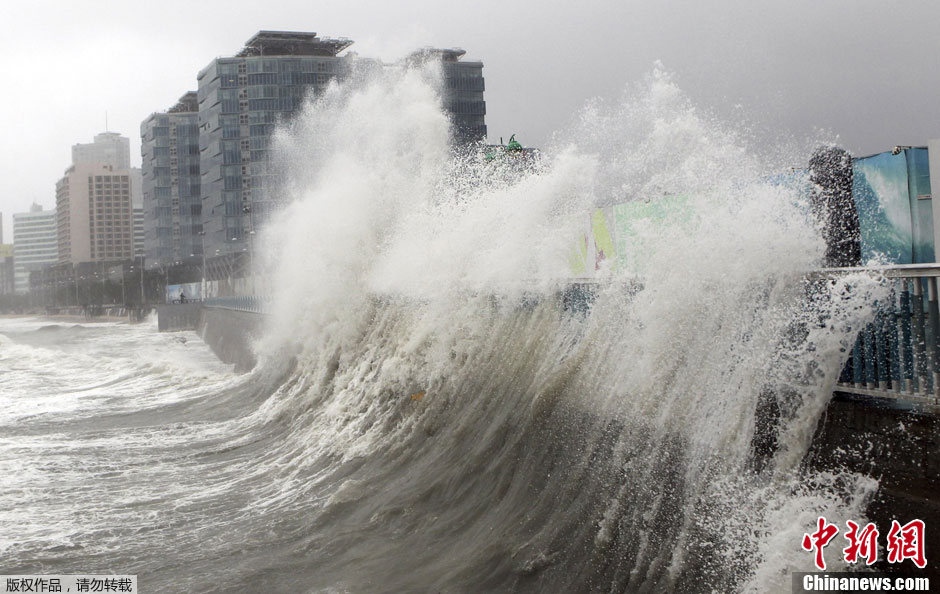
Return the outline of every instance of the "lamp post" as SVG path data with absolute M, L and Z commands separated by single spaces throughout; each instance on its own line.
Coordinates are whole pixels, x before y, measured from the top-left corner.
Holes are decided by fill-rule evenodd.
M 230 264 L 228 268 L 229 272 L 229 286 L 232 291 L 235 295 L 234 287 L 235 277 L 235 267 L 238 262 L 238 258 L 235 251 L 236 248 L 233 246 L 229 253 L 230 259 Z M 232 237 L 232 243 L 236 242 L 238 238 L 236 237 Z
M 248 248 L 249 256 L 249 269 L 251 294 L 253 295 L 256 293 L 255 278 L 255 272 L 253 264 L 253 239 L 255 235 L 255 231 L 252 229 L 248 231 L 249 239 L 249 244 Z
M 246 204 L 243 208 L 243 212 L 247 217 L 248 224 L 247 231 L 249 241 L 248 246 L 249 265 L 248 270 L 250 291 L 253 296 L 255 292 L 253 257 L 253 239 L 255 232 L 253 228 L 253 221 L 252 208 L 250 204 Z
M 146 302 L 146 297 L 144 283 L 144 259 L 145 258 L 141 257 L 140 264 L 140 281 L 141 301 L 141 305 L 142 309 Z
M 201 298 L 204 300 L 207 296 L 207 286 L 206 263 L 205 238 L 205 230 L 203 230 L 198 233 L 201 239 L 202 262 L 201 279 Z

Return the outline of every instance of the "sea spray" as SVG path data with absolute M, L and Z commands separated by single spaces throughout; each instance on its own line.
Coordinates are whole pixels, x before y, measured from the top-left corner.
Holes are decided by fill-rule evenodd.
M 298 378 L 280 390 L 279 404 L 294 415 L 283 464 L 318 468 L 315 482 L 291 486 L 324 502 L 309 518 L 321 567 L 314 582 L 362 591 L 381 583 L 387 588 L 643 591 L 770 590 L 788 587 L 787 571 L 811 568 L 811 558 L 798 552 L 799 538 L 819 513 L 833 519 L 859 519 L 874 482 L 854 475 L 810 476 L 798 467 L 845 357 L 845 350 L 880 285 L 865 276 L 824 283 L 803 278 L 819 264 L 823 245 L 798 190 L 772 180 L 775 165 L 756 161 L 735 134 L 697 110 L 660 68 L 612 107 L 595 101 L 530 171 L 509 175 L 478 152 L 452 153 L 433 68 L 382 74 L 330 90 L 280 136 L 280 151 L 291 175 L 272 261 L 280 263 L 272 287 L 280 302 L 266 349 L 289 343 Z M 557 295 L 567 276 L 566 259 L 593 207 L 634 200 L 654 201 L 681 194 L 685 208 L 655 225 L 637 226 L 644 260 L 599 267 L 597 299 L 586 314 L 564 313 Z M 768 468 L 754 470 L 752 446 L 761 393 L 781 401 L 777 454 Z M 354 578 L 348 565 L 368 557 Z
M 858 326 L 885 291 L 877 280 L 858 273 L 833 280 L 807 279 L 824 250 L 801 192 L 773 175 L 806 158 L 788 153 L 781 163 L 756 157 L 736 131 L 697 109 L 660 67 L 615 103 L 594 102 L 536 158 L 486 157 L 488 149 L 450 147 L 439 74 L 433 66 L 392 70 L 363 66 L 351 84 L 332 86 L 279 131 L 274 153 L 284 181 L 276 188 L 280 209 L 259 232 L 255 264 L 274 273 L 260 287 L 276 298 L 267 334 L 258 344 L 260 367 L 238 376 L 216 362 L 194 334 L 185 343 L 149 327 L 125 325 L 41 329 L 36 320 L 0 323 L 0 400 L 0 467 L 8 478 L 0 492 L 5 570 L 12 572 L 129 572 L 160 591 L 473 592 L 769 592 L 789 589 L 788 571 L 813 568 L 798 542 L 820 514 L 834 522 L 859 521 L 876 482 L 860 475 L 810 473 L 800 465 Z M 632 221 L 628 240 L 605 258 L 587 258 L 571 268 L 598 209 L 630 202 L 651 215 Z M 572 299 L 571 276 L 576 275 L 584 292 Z M 773 449 L 753 446 L 768 432 Z
M 771 178 L 779 164 L 759 162 L 734 132 L 696 109 L 659 67 L 616 106 L 594 101 L 529 171 L 508 172 L 476 151 L 451 152 L 433 70 L 406 70 L 359 81 L 314 103 L 279 140 L 292 180 L 271 261 L 281 262 L 273 287 L 280 301 L 269 344 L 292 343 L 299 378 L 281 403 L 303 416 L 289 439 L 316 454 L 285 462 L 320 466 L 316 492 L 329 497 L 312 521 L 324 567 L 316 582 L 358 590 L 423 588 L 543 591 L 766 591 L 788 587 L 787 571 L 811 568 L 811 558 L 798 553 L 799 537 L 817 515 L 859 519 L 874 482 L 861 476 L 808 476 L 798 465 L 840 370 L 846 348 L 880 285 L 863 275 L 830 283 L 804 279 L 819 264 L 823 246 L 800 191 Z M 558 294 L 571 274 L 566 259 L 595 206 L 681 195 L 684 209 L 658 222 L 635 227 L 644 259 L 598 265 L 596 298 L 588 313 L 564 312 Z M 754 469 L 752 444 L 762 393 L 781 402 L 777 452 L 768 468 Z M 366 557 L 353 577 L 343 568 Z

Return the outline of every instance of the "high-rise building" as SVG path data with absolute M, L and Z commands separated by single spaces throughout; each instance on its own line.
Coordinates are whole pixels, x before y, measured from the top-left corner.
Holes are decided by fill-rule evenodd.
M 310 94 L 319 94 L 333 78 L 343 76 L 348 69 L 348 61 L 336 55 L 353 43 L 347 39 L 319 38 L 316 33 L 260 31 L 233 57 L 215 59 L 198 74 L 201 187 L 205 249 L 209 257 L 245 251 L 249 234 L 267 218 L 273 205 L 265 190 L 271 183 L 271 175 L 267 166 L 269 142 L 277 122 L 288 118 L 298 110 Z
M 202 202 L 200 192 L 200 166 L 197 92 L 186 92 L 176 104 L 164 113 L 152 113 L 141 125 L 141 135 L 144 250 L 148 265 L 165 265 L 179 261 L 193 260 L 198 261 L 202 259 Z
M 72 146 L 72 165 L 93 164 L 111 165 L 114 169 L 130 169 L 130 162 L 129 139 L 115 132 L 103 132 L 95 136 L 93 143 L 84 144 L 80 143 Z
M 14 277 L 13 248 L 12 244 L 3 244 L 2 212 L 0 214 L 0 295 L 8 294 L 14 292 Z
M 89 262 L 131 260 L 134 256 L 133 215 L 132 211 L 134 198 L 138 191 L 134 187 L 140 178 L 137 170 L 129 168 L 129 140 L 116 133 L 106 132 L 96 135 L 94 143 L 73 145 L 73 163 L 56 185 L 58 257 L 60 263 L 74 264 Z
M 92 164 L 70 166 L 56 185 L 56 198 L 59 262 L 73 264 L 84 262 L 114 261 L 133 259 L 134 253 L 131 189 L 131 171 L 115 169 L 108 165 Z
M 56 211 L 44 211 L 40 205 L 34 203 L 28 213 L 14 213 L 13 218 L 14 260 L 14 289 L 17 294 L 29 291 L 29 275 L 31 271 L 41 270 L 44 266 L 58 263 Z
M 454 140 L 459 143 L 465 143 L 485 140 L 487 132 L 485 121 L 486 108 L 484 98 L 485 83 L 482 72 L 483 64 L 479 61 L 460 61 L 466 52 L 462 49 L 423 48 L 411 54 L 405 61 L 411 63 L 435 60 L 441 61 L 443 84 L 443 107 L 450 115 L 453 125 Z
M 14 292 L 15 282 L 14 249 L 12 244 L 6 244 L 0 243 L 0 295 L 6 295 Z
M 320 94 L 332 79 L 343 79 L 352 69 L 351 59 L 337 55 L 352 44 L 352 40 L 321 38 L 310 32 L 260 31 L 235 56 L 215 59 L 198 74 L 198 118 L 202 211 L 202 247 L 210 260 L 251 251 L 253 231 L 262 227 L 275 207 L 275 196 L 269 191 L 277 179 L 269 164 L 269 141 L 277 124 L 289 120 L 303 105 L 308 98 Z M 452 117 L 455 141 L 460 143 L 481 140 L 486 137 L 483 66 L 479 61 L 461 61 L 465 50 L 427 48 L 413 53 L 406 61 L 440 60 L 442 66 L 444 107 Z M 154 204 L 159 213 L 146 207 L 148 222 L 148 256 L 152 247 L 161 258 L 168 257 L 170 244 L 183 260 L 189 254 L 201 253 L 196 245 L 188 251 L 182 241 L 186 233 L 180 230 L 180 239 L 159 243 L 158 238 L 174 231 L 172 207 Z M 157 158 L 144 148 L 144 161 Z M 147 119 L 141 129 L 153 127 Z M 152 233 L 149 220 L 155 220 Z

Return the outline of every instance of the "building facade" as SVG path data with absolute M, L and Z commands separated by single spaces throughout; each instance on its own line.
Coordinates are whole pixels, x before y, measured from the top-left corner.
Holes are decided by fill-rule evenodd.
M 43 267 L 58 263 L 56 211 L 44 211 L 40 205 L 33 204 L 29 212 L 13 214 L 14 264 L 14 292 L 25 293 L 29 291 L 29 276 L 31 271 L 40 271 Z
M 338 55 L 353 43 L 348 39 L 321 38 L 311 32 L 259 31 L 235 56 L 215 59 L 198 74 L 198 139 L 201 206 L 201 228 L 193 218 L 187 231 L 187 222 L 176 223 L 174 205 L 160 203 L 154 194 L 144 198 L 147 221 L 147 253 L 150 261 L 184 261 L 191 253 L 196 260 L 203 251 L 210 262 L 208 276 L 212 276 L 213 261 L 220 258 L 227 261 L 217 269 L 232 271 L 234 258 L 250 262 L 254 232 L 266 223 L 277 204 L 273 185 L 279 180 L 270 163 L 270 140 L 277 124 L 289 121 L 310 98 L 321 94 L 332 79 L 343 80 L 353 69 L 352 58 Z M 464 143 L 486 139 L 483 63 L 478 61 L 462 61 L 463 49 L 425 49 L 413 53 L 406 61 L 439 60 L 442 66 L 442 102 L 452 119 L 455 143 Z M 143 148 L 144 162 L 153 161 L 153 192 L 172 197 L 173 183 L 181 183 L 182 173 L 170 184 L 157 185 L 157 139 L 146 140 L 161 125 L 171 125 L 169 114 L 151 116 L 142 126 L 142 136 L 150 146 Z M 203 232 L 199 242 L 191 241 L 196 228 Z
M 81 164 L 70 167 L 56 185 L 57 235 L 59 263 L 72 265 L 87 262 L 130 260 L 134 257 L 134 247 L 131 180 L 132 174 L 129 169 L 116 169 L 109 165 L 93 164 Z
M 142 180 L 144 251 L 149 266 L 162 266 L 180 261 L 202 261 L 202 210 L 197 92 L 187 92 L 167 113 L 154 113 L 141 123 Z
M 14 294 L 15 286 L 14 248 L 12 244 L 6 244 L 0 243 L 0 295 Z
M 93 143 L 83 144 L 79 143 L 72 146 L 72 165 L 93 164 L 109 165 L 116 169 L 130 169 L 130 158 L 129 139 L 115 132 L 103 132 L 95 136 Z
M 140 193 L 140 171 L 129 167 L 129 140 L 114 132 L 97 134 L 92 144 L 77 144 L 73 146 L 73 163 L 56 185 L 58 263 L 75 265 L 80 263 L 131 260 L 134 256 L 133 205 Z
M 484 97 L 485 84 L 482 71 L 484 65 L 479 61 L 460 61 L 466 52 L 461 49 L 425 48 L 412 53 L 406 60 L 407 64 L 426 61 L 440 61 L 443 81 L 442 97 L 444 110 L 448 112 L 453 126 L 454 141 L 459 144 L 482 141 L 486 139 L 487 131 L 485 123 L 486 107 Z
M 316 33 L 261 31 L 249 40 L 241 51 L 233 57 L 216 59 L 198 73 L 198 89 L 203 219 L 206 255 L 211 258 L 243 252 L 251 247 L 249 235 L 265 221 L 273 207 L 271 196 L 265 193 L 273 180 L 268 164 L 269 141 L 278 122 L 288 119 L 299 110 L 308 96 L 319 94 L 332 79 L 344 76 L 348 69 L 348 61 L 336 55 L 351 44 L 351 40 L 319 38 Z

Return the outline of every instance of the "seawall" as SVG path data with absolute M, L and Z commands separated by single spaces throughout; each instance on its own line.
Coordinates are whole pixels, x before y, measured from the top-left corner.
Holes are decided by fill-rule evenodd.
M 157 307 L 158 327 L 160 332 L 191 330 L 195 330 L 221 361 L 234 365 L 236 370 L 242 372 L 251 370 L 257 362 L 252 344 L 261 336 L 266 318 L 265 314 L 241 310 L 229 307 L 207 305 L 198 303 L 170 304 Z
M 235 369 L 242 372 L 251 370 L 257 362 L 252 344 L 261 336 L 266 315 L 262 314 L 252 313 L 223 308 L 207 307 L 200 307 L 195 329 L 204 341 L 223 362 L 235 365 Z

